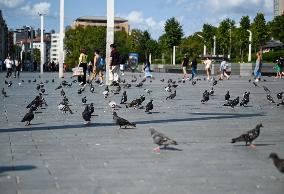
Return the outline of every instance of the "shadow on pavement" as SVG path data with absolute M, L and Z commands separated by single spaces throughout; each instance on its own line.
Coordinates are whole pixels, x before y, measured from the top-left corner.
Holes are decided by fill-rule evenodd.
M 0 166 L 0 174 L 8 171 L 20 171 L 31 170 L 36 168 L 36 166 L 30 165 L 19 165 L 17 166 Z
M 222 119 L 243 118 L 247 118 L 260 116 L 264 116 L 264 114 L 247 114 L 227 113 L 191 113 L 189 114 L 196 115 L 200 115 L 205 117 L 193 118 L 181 118 L 173 119 L 175 118 L 169 119 L 148 120 L 133 122 L 136 124 L 141 125 L 145 124 L 166 123 L 184 122 L 189 121 L 201 121 L 218 119 Z M 115 124 L 111 122 L 112 123 L 93 123 L 89 125 L 79 124 L 62 125 L 50 126 L 36 126 L 38 124 L 32 124 L 34 125 L 35 127 L 30 126 L 30 127 L 9 128 L 7 129 L 0 129 L 0 133 L 11 132 L 33 131 L 56 130 L 59 129 L 80 128 L 98 127 L 115 126 Z

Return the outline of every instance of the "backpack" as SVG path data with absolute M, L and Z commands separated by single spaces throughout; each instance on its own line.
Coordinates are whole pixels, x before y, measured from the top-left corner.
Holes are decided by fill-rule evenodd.
M 100 57 L 97 63 L 97 67 L 101 69 L 104 69 L 105 66 L 105 62 L 103 58 L 101 57 Z

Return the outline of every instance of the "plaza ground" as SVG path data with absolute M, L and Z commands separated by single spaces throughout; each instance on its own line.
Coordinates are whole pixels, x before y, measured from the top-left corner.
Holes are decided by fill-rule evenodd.
M 71 88 L 63 88 L 75 114 L 63 113 L 56 107 L 62 99 L 59 90 L 55 90 L 62 80 L 58 78 L 58 73 L 45 73 L 39 79 L 39 74 L 33 73 L 22 73 L 19 80 L 14 78 L 6 79 L 4 73 L 0 73 L 1 90 L 4 87 L 9 97 L 5 98 L 1 96 L 0 107 L 0 193 L 36 194 L 53 193 L 108 194 L 163 193 L 167 194 L 178 193 L 203 194 L 284 194 L 284 175 L 278 172 L 268 157 L 271 152 L 276 152 L 284 159 L 284 135 L 283 124 L 284 107 L 269 103 L 266 99 L 266 94 L 262 87 L 263 84 L 270 89 L 275 100 L 277 92 L 284 91 L 284 81 L 270 77 L 262 77 L 267 81 L 258 83 L 259 87 L 255 87 L 252 83 L 248 82 L 249 77 L 232 76 L 230 80 L 221 81 L 214 87 L 215 93 L 206 104 L 201 104 L 200 100 L 205 89 L 210 90 L 213 83 L 202 80 L 193 86 L 190 82 L 178 83 L 176 99 L 170 100 L 164 100 L 169 94 L 164 89 L 168 78 L 176 80 L 181 79 L 181 74 L 154 73 L 155 79 L 151 84 L 148 79 L 142 88 L 136 88 L 130 81 L 135 74 L 141 80 L 138 73 L 133 74 L 126 72 L 125 80 L 133 85 L 130 89 L 126 89 L 129 101 L 144 94 L 146 99 L 143 105 L 153 99 L 154 109 L 152 114 L 147 114 L 141 109 L 125 108 L 124 104 L 118 111 L 118 115 L 138 124 L 136 128 L 118 131 L 112 120 L 112 113 L 108 103 L 111 99 L 120 102 L 121 94 L 115 96 L 111 94 L 108 98 L 104 99 L 102 93 L 104 87 L 95 86 L 95 93 L 90 93 L 88 86 L 83 94 L 76 94 L 79 88 L 78 83 L 73 83 Z M 27 126 L 20 121 L 27 111 L 26 106 L 38 93 L 36 89 L 36 83 L 49 81 L 45 86 L 46 92 L 44 96 L 48 106 L 36 114 L 31 126 Z M 148 128 L 153 127 L 157 130 L 176 140 L 180 144 L 169 149 L 158 152 L 153 151 L 154 146 Z M 231 139 L 254 127 L 258 122 L 263 124 L 259 138 L 255 141 L 256 149 L 245 147 L 243 143 L 231 144 Z M 240 96 L 246 91 L 250 91 L 250 101 L 247 107 L 224 107 L 224 96 L 228 89 L 232 98 Z M 86 96 L 89 103 L 94 102 L 96 116 L 92 118 L 92 125 L 85 126 L 81 114 L 84 109 L 81 98 Z M 9 89 L 4 83 L 5 79 L 14 83 Z M 153 91 L 149 96 L 144 92 L 145 87 Z M 65 80 L 71 82 L 70 74 L 65 74 Z M 50 82 L 54 77 L 55 83 Z M 166 81 L 160 82 L 163 77 Z

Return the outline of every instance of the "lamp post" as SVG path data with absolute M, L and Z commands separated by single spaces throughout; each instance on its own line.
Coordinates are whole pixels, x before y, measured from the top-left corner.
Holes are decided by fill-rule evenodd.
M 176 46 L 173 46 L 173 65 L 176 65 L 175 57 L 176 55 Z
M 196 35 L 198 36 L 204 40 L 204 45 L 203 54 L 205 57 L 206 53 L 206 48 L 205 41 L 204 37 L 199 34 Z
M 107 0 L 107 26 L 106 49 L 106 85 L 110 85 L 110 81 L 109 79 L 110 75 L 109 74 L 111 73 L 109 67 L 110 69 L 110 56 L 111 52 L 110 45 L 113 43 L 114 39 L 114 0 Z
M 41 19 L 41 44 L 40 46 L 41 50 L 40 48 L 41 52 L 41 56 L 40 69 L 40 73 L 43 74 L 43 70 L 44 58 L 44 48 L 43 35 L 44 37 L 43 32 L 43 25 L 44 27 L 43 20 L 44 22 L 43 17 L 44 15 L 40 13 L 39 14 L 39 15 Z
M 213 55 L 216 56 L 216 36 L 214 34 L 213 38 L 214 40 L 213 51 Z
M 251 50 L 252 36 L 252 32 L 251 31 L 247 29 L 247 30 L 249 33 L 249 51 L 248 58 L 248 62 L 251 62 Z
M 26 26 L 24 27 L 28 28 L 31 33 L 30 40 L 31 38 L 30 46 L 31 52 L 31 56 L 32 64 L 34 62 L 34 58 L 33 47 L 33 27 L 31 26 Z
M 229 30 L 230 32 L 230 39 L 229 52 L 228 57 L 230 60 L 231 54 L 231 25 Z
M 60 24 L 59 41 L 59 61 L 58 59 L 59 65 L 59 78 L 63 78 L 64 77 L 63 72 L 64 55 L 64 47 L 63 43 L 64 39 L 64 0 L 60 0 Z

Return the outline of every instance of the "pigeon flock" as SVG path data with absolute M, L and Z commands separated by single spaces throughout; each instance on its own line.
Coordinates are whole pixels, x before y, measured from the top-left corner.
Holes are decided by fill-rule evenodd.
M 98 85 L 97 81 L 88 81 L 86 85 L 82 86 L 78 86 L 75 79 L 69 82 L 65 80 L 61 81 L 57 87 L 54 79 L 45 81 L 34 79 L 33 81 L 29 80 L 23 80 L 18 85 L 20 88 L 26 82 L 29 84 L 35 84 L 35 90 L 38 94 L 26 106 L 26 113 L 20 122 L 26 122 L 26 125 L 32 127 L 32 123 L 35 118 L 35 114 L 40 110 L 48 109 L 48 103 L 44 97 L 50 92 L 44 87 L 48 84 L 52 84 L 55 92 L 60 100 L 60 102 L 56 108 L 64 114 L 74 114 L 81 111 L 81 119 L 85 125 L 90 125 L 94 116 L 99 116 L 94 114 L 96 108 L 94 99 L 87 98 L 87 93 L 96 94 L 100 93 L 101 99 L 105 101 L 110 108 L 109 113 L 112 117 L 115 125 L 119 126 L 119 129 L 124 128 L 135 128 L 138 124 L 133 121 L 129 121 L 125 116 L 119 116 L 120 109 L 134 108 L 137 112 L 141 109 L 145 110 L 145 116 L 152 113 L 155 108 L 156 99 L 153 99 L 156 93 L 145 86 L 147 86 L 146 79 L 132 74 L 131 80 L 122 80 L 121 83 L 111 87 L 105 86 L 103 90 L 98 88 L 103 87 Z M 177 92 L 181 86 L 186 87 L 196 87 L 203 79 L 197 79 L 188 81 L 183 79 L 163 79 L 158 80 L 162 86 L 161 90 L 165 93 L 161 102 L 168 103 L 174 103 L 177 96 L 188 95 Z M 231 107 L 234 112 L 236 107 L 245 109 L 251 104 L 250 97 L 251 91 L 244 91 L 241 98 L 238 96 L 231 96 L 231 88 L 224 94 L 222 94 L 223 103 L 219 104 L 222 108 Z M 153 150 L 158 152 L 170 146 L 177 146 L 178 142 L 170 138 L 153 128 L 149 129 L 154 144 L 159 146 Z M 231 140 L 231 143 L 243 142 L 253 148 L 256 146 L 252 143 L 260 134 L 260 129 L 263 125 L 259 123 L 252 129 Z M 215 90 L 220 82 L 213 78 L 209 88 L 203 88 L 201 97 L 200 106 L 206 106 L 207 102 L 214 101 L 215 95 L 220 95 Z M 274 93 L 266 85 L 262 85 L 269 105 L 284 106 L 283 91 L 279 92 L 274 98 Z M 81 99 L 81 110 L 73 110 L 72 107 L 75 102 L 71 103 L 68 96 L 68 90 L 74 88 L 77 94 Z M 271 153 L 269 157 L 280 172 L 284 173 L 284 160 L 279 158 L 277 154 Z M 9 90 L 17 88 L 17 84 L 13 84 L 13 82 L 5 80 L 5 87 L 2 88 L 2 94 L 3 98 L 9 98 Z M 127 90 L 131 90 L 133 86 L 142 92 L 132 99 L 127 96 Z M 119 96 L 120 100 L 119 105 L 114 101 L 114 96 Z M 256 87 L 260 87 L 256 83 L 249 80 L 249 83 Z

